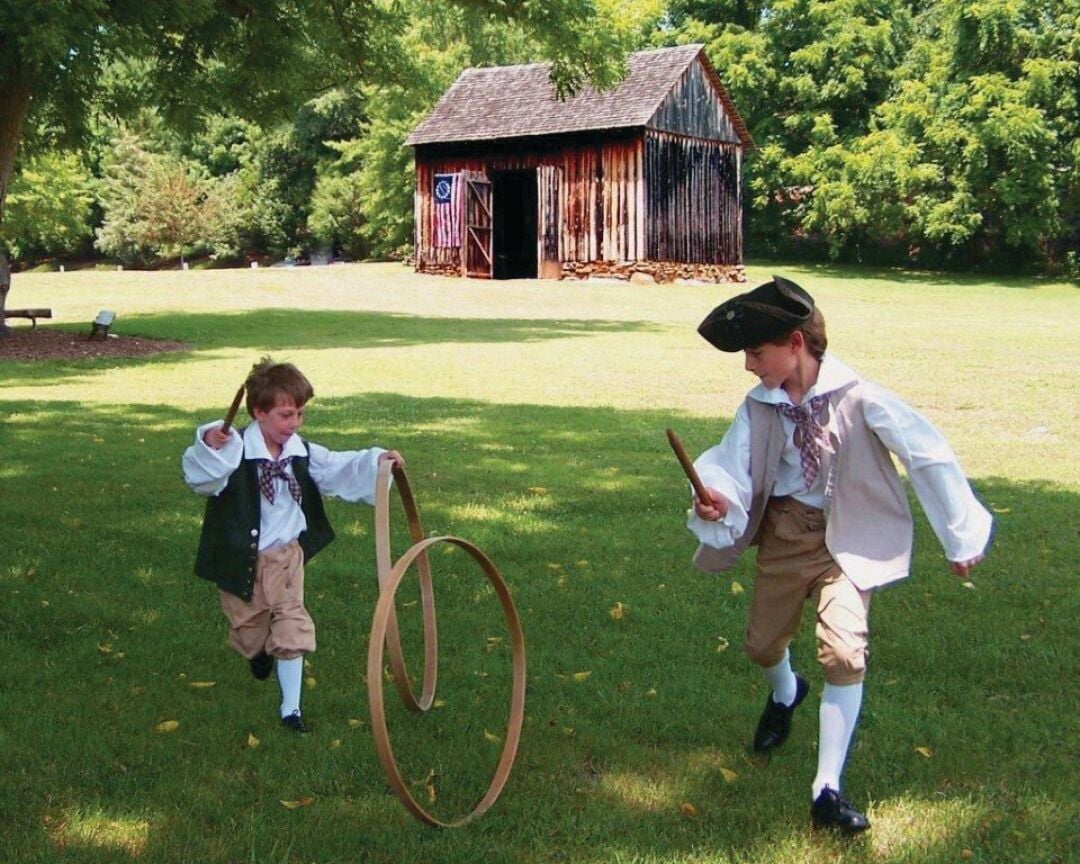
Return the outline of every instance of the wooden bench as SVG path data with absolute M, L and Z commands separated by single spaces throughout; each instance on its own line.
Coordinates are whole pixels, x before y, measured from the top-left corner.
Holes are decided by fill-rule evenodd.
M 48 308 L 36 308 L 32 309 L 5 309 L 3 313 L 3 318 L 23 318 L 30 319 L 32 323 L 32 329 L 36 329 L 36 322 L 38 318 L 52 318 L 52 310 Z

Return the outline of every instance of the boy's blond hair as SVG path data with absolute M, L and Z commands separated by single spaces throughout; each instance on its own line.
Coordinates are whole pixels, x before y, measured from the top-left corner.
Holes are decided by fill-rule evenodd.
M 309 380 L 292 363 L 276 363 L 268 356 L 264 356 L 254 365 L 245 382 L 247 412 L 253 417 L 256 409 L 267 412 L 273 409 L 283 397 L 291 400 L 296 407 L 303 407 L 314 395 L 314 390 Z

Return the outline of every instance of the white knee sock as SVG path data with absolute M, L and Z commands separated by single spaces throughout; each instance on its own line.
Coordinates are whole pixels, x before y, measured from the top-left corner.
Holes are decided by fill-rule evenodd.
M 773 689 L 773 700 L 785 706 L 791 705 L 797 694 L 797 682 L 790 664 L 790 652 L 786 649 L 784 655 L 780 662 L 771 667 L 763 668 L 764 675 Z
M 303 655 L 292 659 L 284 660 L 279 657 L 276 661 L 277 674 L 282 696 L 282 701 L 280 707 L 280 716 L 283 718 L 300 711 L 300 700 L 303 670 Z
M 812 786 L 812 797 L 815 801 L 825 786 L 840 792 L 840 780 L 849 745 L 858 719 L 861 705 L 863 686 L 862 682 L 850 685 L 842 686 L 826 684 L 823 690 L 819 714 L 820 731 L 819 736 L 818 770 Z

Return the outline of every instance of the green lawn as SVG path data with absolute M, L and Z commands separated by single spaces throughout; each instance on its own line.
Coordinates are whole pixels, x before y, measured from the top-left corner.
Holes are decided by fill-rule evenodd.
M 796 664 L 812 678 L 812 693 L 784 750 L 768 761 L 750 757 L 747 747 L 766 689 L 739 649 L 753 569 L 749 558 L 727 576 L 707 577 L 689 566 L 694 541 L 683 525 L 688 493 L 662 432 L 673 425 L 694 454 L 718 440 L 753 378 L 694 334 L 702 315 L 737 289 L 731 286 L 469 281 L 422 277 L 394 264 L 281 270 L 17 274 L 8 305 L 52 307 L 54 326 L 82 333 L 101 307 L 119 313 L 113 332 L 188 341 L 191 351 L 140 360 L 1 364 L 0 641 L 6 659 L 0 725 L 0 862 L 755 862 L 1070 862 L 1080 858 L 1080 700 L 1076 697 L 1080 467 L 1076 454 L 1080 292 L 1068 285 L 833 268 L 783 267 L 815 295 L 829 322 L 830 348 L 869 377 L 898 391 L 944 430 L 1000 525 L 994 552 L 966 589 L 953 577 L 920 514 L 912 579 L 874 598 L 872 667 L 845 790 L 868 810 L 875 827 L 854 844 L 813 835 L 806 827 L 820 685 L 809 626 L 795 645 Z M 364 672 L 375 590 L 371 508 L 330 502 L 339 540 L 310 565 L 306 587 L 319 638 L 303 700 L 316 734 L 295 740 L 276 728 L 276 683 L 255 681 L 228 647 L 214 589 L 190 575 L 202 504 L 180 482 L 178 460 L 197 423 L 221 415 L 251 364 L 265 352 L 299 364 L 316 386 L 304 433 L 331 447 L 393 446 L 405 453 L 428 533 L 454 533 L 479 544 L 504 571 L 523 619 L 529 663 L 525 728 L 517 764 L 501 800 L 472 827 L 440 833 L 415 823 L 388 791 L 370 739 Z M 387 688 L 393 744 L 415 793 L 445 819 L 469 809 L 485 788 L 505 730 L 511 659 L 496 599 L 463 554 L 438 551 L 434 562 L 440 633 L 440 706 L 422 720 L 406 713 Z M 419 657 L 418 611 L 412 590 L 398 604 L 410 657 Z M 751 282 L 768 278 L 769 266 L 749 266 Z

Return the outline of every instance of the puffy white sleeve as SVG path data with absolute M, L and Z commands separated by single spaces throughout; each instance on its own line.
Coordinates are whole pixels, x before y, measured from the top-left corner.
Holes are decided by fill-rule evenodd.
M 991 537 L 993 518 L 976 498 L 954 452 L 939 430 L 897 396 L 881 387 L 867 385 L 864 403 L 864 418 L 886 447 L 899 458 L 904 466 L 917 497 L 949 561 L 966 561 L 985 553 Z
M 706 487 L 714 489 L 726 497 L 730 503 L 728 512 L 723 519 L 716 521 L 703 520 L 691 509 L 688 515 L 687 527 L 703 544 L 720 549 L 732 546 L 747 528 L 749 511 L 752 498 L 752 484 L 750 470 L 750 423 L 745 401 L 739 407 L 732 423 L 719 444 L 706 451 L 695 461 L 694 466 Z
M 321 445 L 307 441 L 310 475 L 323 495 L 334 497 L 350 502 L 362 501 L 374 506 L 379 458 L 386 450 L 377 447 L 356 451 L 332 451 Z
M 182 456 L 181 463 L 184 482 L 196 493 L 207 496 L 216 496 L 225 489 L 230 475 L 238 468 L 242 459 L 244 448 L 242 436 L 235 429 L 231 430 L 227 443 L 221 450 L 216 450 L 208 446 L 202 439 L 207 430 L 223 425 L 224 420 L 218 420 L 199 426 L 196 431 L 194 443 L 186 449 Z

